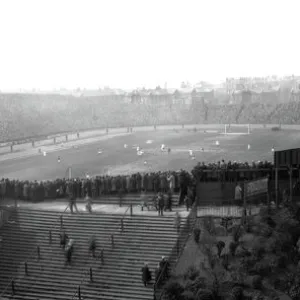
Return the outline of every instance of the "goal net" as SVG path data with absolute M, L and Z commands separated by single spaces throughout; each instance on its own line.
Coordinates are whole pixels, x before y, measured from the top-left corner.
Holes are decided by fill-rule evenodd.
M 251 133 L 251 128 L 250 124 L 225 124 L 224 126 L 224 130 L 223 134 L 228 135 L 247 135 Z

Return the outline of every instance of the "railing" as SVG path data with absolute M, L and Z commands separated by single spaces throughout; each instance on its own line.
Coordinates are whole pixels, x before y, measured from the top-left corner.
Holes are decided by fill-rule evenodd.
M 176 241 L 176 243 L 172 249 L 168 260 L 173 270 L 175 270 L 177 264 L 186 244 L 192 230 L 194 228 L 197 216 L 197 202 L 195 201 L 187 218 L 186 217 L 186 222 L 182 229 L 181 229 Z M 163 292 L 159 293 L 158 288 L 163 285 L 164 275 L 166 271 L 166 265 L 165 265 L 160 274 L 160 275 L 154 285 L 153 296 L 154 296 L 154 300 L 159 300 L 163 297 Z
M 58 225 L 61 225 L 61 223 L 58 224 L 58 221 L 62 222 L 61 221 L 63 216 L 69 207 L 69 203 L 65 209 L 62 214 L 60 214 L 58 218 L 50 229 L 49 232 L 51 236 L 51 232 L 56 229 Z M 3 298 L 5 294 L 10 286 L 12 287 L 13 286 L 16 279 L 17 279 L 16 277 L 12 277 L 10 281 L 5 288 L 1 293 L 0 296 L 0 300 L 2 296 Z M 31 251 L 28 257 L 25 261 L 25 266 L 27 266 L 27 261 L 33 259 L 36 253 L 36 247 L 35 249 Z M 20 277 L 22 278 L 17 278 L 20 280 L 24 278 L 24 276 Z M 26 277 L 26 274 L 25 275 Z
M 76 290 L 72 297 L 72 300 L 74 300 L 77 295 L 79 299 L 80 300 L 81 299 L 80 290 L 81 285 L 85 284 L 87 280 L 86 276 L 87 277 L 88 275 L 92 276 L 91 275 L 92 266 L 96 266 L 95 265 L 94 261 L 93 264 L 92 262 L 88 268 L 88 272 L 84 267 L 83 274 L 80 284 L 79 282 L 79 285 L 76 284 Z M 126 210 L 122 216 L 120 220 L 120 224 L 118 224 L 116 231 L 112 234 L 111 234 L 109 239 L 112 244 L 112 248 L 113 247 L 114 239 L 114 235 L 119 232 L 120 227 L 122 232 L 123 230 L 124 222 L 124 218 L 125 218 L 129 209 L 130 209 L 130 214 L 132 214 L 132 205 L 130 205 Z M 102 264 L 103 262 L 103 253 L 104 251 L 102 249 L 100 257 L 101 255 Z M 98 261 L 99 257 L 99 255 L 97 258 Z
M 198 207 L 197 216 L 200 217 L 209 217 L 207 216 L 216 217 L 228 217 L 239 218 L 243 215 L 244 207 L 236 206 L 227 206 L 229 207 L 223 206 L 220 207 L 216 206 L 210 206 L 212 205 L 205 207 Z M 251 208 L 249 208 L 249 204 L 247 204 L 247 214 L 251 209 L 251 215 L 256 215 L 259 213 L 260 209 L 259 207 L 251 206 Z

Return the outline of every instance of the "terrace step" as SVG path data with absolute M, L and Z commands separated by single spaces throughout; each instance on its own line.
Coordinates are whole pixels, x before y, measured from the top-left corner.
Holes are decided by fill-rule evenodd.
M 153 277 L 155 268 L 163 255 L 168 256 L 174 248 L 177 237 L 177 233 L 174 228 L 174 216 L 131 215 L 103 214 L 99 213 L 91 214 L 63 214 L 63 228 L 69 236 L 75 240 L 74 252 L 71 266 L 64 266 L 65 259 L 63 250 L 59 246 L 60 221 L 59 217 L 61 213 L 52 211 L 20 209 L 10 217 L 16 222 L 14 224 L 7 224 L 0 229 L 0 234 L 3 240 L 0 252 L 0 267 L 2 271 L 0 278 L 0 286 L 3 291 L 12 276 L 15 278 L 15 286 L 16 294 L 13 299 L 43 300 L 54 299 L 71 299 L 80 284 L 82 299 L 124 299 L 149 300 L 153 298 L 153 286 L 144 287 L 141 278 L 141 269 L 145 261 L 147 261 Z M 96 237 L 97 243 L 96 255 L 99 256 L 100 250 L 104 248 L 104 266 L 99 259 L 92 258 L 88 250 L 88 240 L 93 233 Z M 93 283 L 89 282 L 89 270 L 92 266 L 93 276 Z M 52 243 L 49 242 L 49 233 L 50 227 L 52 232 Z M 37 244 L 40 248 L 40 260 L 37 256 Z M 25 261 L 27 261 L 28 275 L 25 275 Z M 114 248 L 111 243 L 111 234 L 114 234 Z M 120 225 L 122 216 L 124 228 L 122 233 Z M 10 285 L 5 294 L 9 297 L 11 290 Z M 181 222 L 182 226 L 186 223 L 186 218 L 182 218 Z M 32 253 L 31 258 L 27 258 L 29 253 Z M 12 261 L 16 261 L 12 268 Z M 21 250 L 23 255 L 19 255 Z

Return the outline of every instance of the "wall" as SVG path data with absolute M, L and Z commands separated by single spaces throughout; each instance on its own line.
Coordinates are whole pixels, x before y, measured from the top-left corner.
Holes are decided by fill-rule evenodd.
M 221 182 L 198 182 L 197 187 L 198 206 L 213 205 L 219 205 L 233 203 L 234 197 L 235 188 L 236 184 L 233 182 L 226 182 L 222 189 Z M 280 193 L 285 189 L 289 190 L 289 181 L 285 180 L 279 180 L 279 189 Z M 275 181 L 271 179 L 270 186 L 270 192 L 274 192 L 275 188 Z M 270 200 L 276 201 L 274 200 L 275 193 L 272 200 L 272 196 L 270 194 Z M 293 183 L 296 181 L 294 179 Z M 279 198 L 280 200 L 280 195 Z

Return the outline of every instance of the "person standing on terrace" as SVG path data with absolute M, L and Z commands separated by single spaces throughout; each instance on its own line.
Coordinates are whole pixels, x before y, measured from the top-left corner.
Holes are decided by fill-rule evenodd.
M 161 216 L 163 216 L 164 204 L 164 198 L 162 193 L 158 193 L 158 214 Z
M 75 194 L 74 196 L 73 192 L 72 191 L 69 195 L 69 204 L 71 213 L 73 213 L 73 206 L 78 214 L 79 211 L 77 207 Z
M 238 204 L 236 205 L 242 205 L 242 188 L 240 184 L 241 183 L 237 183 L 235 189 L 235 198 L 234 198 L 236 203 Z
M 89 211 L 87 212 L 92 213 L 92 201 L 90 197 L 89 198 L 88 193 L 86 193 L 85 201 L 86 203 L 86 211 Z M 76 204 L 75 202 L 75 207 L 77 207 Z
M 147 262 L 146 264 L 145 262 L 144 267 L 142 267 L 142 281 L 145 287 L 146 287 L 149 282 L 150 282 L 152 278 L 151 273 L 150 271 Z

